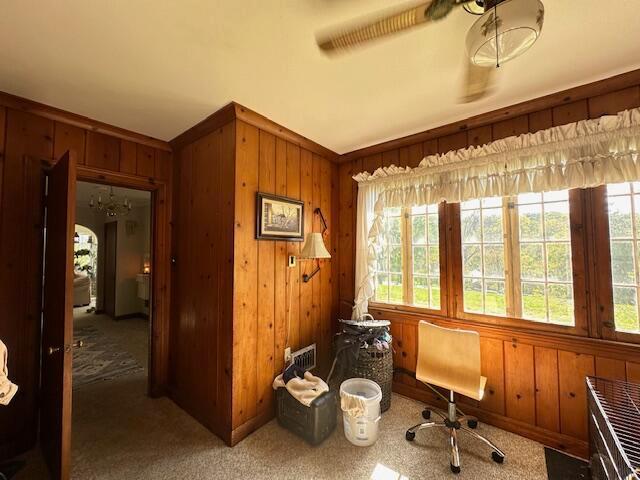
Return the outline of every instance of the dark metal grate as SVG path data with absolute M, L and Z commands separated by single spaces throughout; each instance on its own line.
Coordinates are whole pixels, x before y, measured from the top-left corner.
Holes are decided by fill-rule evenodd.
M 607 479 L 640 480 L 640 385 L 620 381 L 591 377 L 586 379 L 588 396 L 591 460 L 592 475 L 594 479 Z

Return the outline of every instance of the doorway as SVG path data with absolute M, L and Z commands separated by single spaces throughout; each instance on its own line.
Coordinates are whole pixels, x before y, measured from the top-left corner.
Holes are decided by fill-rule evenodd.
M 92 390 L 100 389 L 105 399 L 114 398 L 109 392 L 138 385 L 142 396 L 146 394 L 152 313 L 150 306 L 151 258 L 152 193 L 146 191 L 82 181 L 76 183 L 76 232 L 74 238 L 74 299 L 73 322 L 74 342 L 83 344 L 73 352 L 73 402 L 76 413 L 84 410 L 83 403 Z M 91 418 L 76 414 L 74 418 L 73 431 L 84 428 Z M 109 409 L 104 404 L 102 410 Z

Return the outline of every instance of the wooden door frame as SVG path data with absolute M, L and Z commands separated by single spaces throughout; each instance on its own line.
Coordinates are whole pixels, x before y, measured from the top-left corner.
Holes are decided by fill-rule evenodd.
M 169 196 L 170 188 L 168 182 L 117 172 L 110 172 L 78 164 L 76 180 L 147 191 L 151 192 L 151 287 L 149 353 L 147 394 L 152 397 L 166 396 L 168 389 L 169 347 L 170 303 L 170 269 L 171 263 L 170 242 L 171 202 Z

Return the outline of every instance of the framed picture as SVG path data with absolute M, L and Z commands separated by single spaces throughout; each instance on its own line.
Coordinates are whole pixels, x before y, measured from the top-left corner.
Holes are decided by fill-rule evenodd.
M 257 192 L 256 225 L 256 239 L 263 239 L 297 241 L 303 241 L 304 234 L 303 230 L 304 222 L 304 203 L 298 200 Z

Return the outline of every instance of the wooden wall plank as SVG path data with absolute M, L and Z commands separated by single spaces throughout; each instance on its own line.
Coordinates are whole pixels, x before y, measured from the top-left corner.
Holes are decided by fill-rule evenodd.
M 484 397 L 480 403 L 483 409 L 503 415 L 505 411 L 504 367 L 504 360 L 503 343 L 501 340 L 481 337 L 480 341 L 481 351 L 481 374 L 487 378 Z
M 219 381 L 216 387 L 216 396 L 218 411 L 210 413 L 216 418 L 218 425 L 218 434 L 222 433 L 225 437 L 232 428 L 232 398 L 233 348 L 234 292 L 234 274 L 235 208 L 235 183 L 236 125 L 234 121 L 225 125 L 221 128 L 220 163 L 220 208 L 221 212 L 219 262 L 220 303 L 219 308 L 219 332 L 216 339 L 218 354 L 218 376 Z
M 41 252 L 34 248 L 34 240 L 42 237 L 42 223 L 34 221 L 33 213 L 38 213 L 38 200 L 42 197 L 41 184 L 34 179 L 33 161 L 26 161 L 25 155 L 33 156 L 36 160 L 53 158 L 54 121 L 24 112 L 8 109 L 6 113 L 6 133 L 2 132 L 6 139 L 2 168 L 1 206 L 8 206 L 2 209 L 0 217 L 0 319 L 0 336 L 7 347 L 12 380 L 20 387 L 20 402 L 13 402 L 0 410 L 0 448 L 13 442 L 30 448 L 36 437 L 38 404 L 37 400 L 40 357 L 40 315 L 41 303 L 35 287 L 41 277 Z
M 492 136 L 493 140 L 496 140 L 512 136 L 517 136 L 529 132 L 528 116 L 526 114 L 506 120 L 497 122 L 492 125 Z
M 303 228 L 305 241 L 312 231 L 313 221 L 315 216 L 312 202 L 313 198 L 313 157 L 310 151 L 302 149 L 300 156 L 300 173 L 301 189 L 300 191 L 301 199 L 304 203 L 304 224 Z M 301 281 L 300 286 L 300 347 L 304 347 L 309 345 L 313 337 L 313 330 L 312 307 L 313 303 L 312 290 L 312 283 Z M 305 273 L 310 274 L 315 268 L 315 261 L 311 260 L 302 260 L 301 271 L 301 275 Z
M 423 146 L 422 142 L 408 146 L 408 166 L 414 168 L 418 166 L 424 157 Z
M 390 151 L 383 152 L 382 157 L 382 166 L 387 167 L 392 165 L 399 166 L 399 154 L 397 149 L 389 150 Z
M 506 415 L 511 418 L 526 422 L 530 424 L 535 424 L 535 382 L 534 367 L 533 346 L 515 342 L 504 341 L 505 369 L 505 383 Z
M 85 162 L 88 166 L 111 171 L 119 171 L 120 139 L 108 136 L 100 133 L 88 131 L 86 141 L 86 158 Z
M 640 106 L 640 86 L 635 86 L 589 98 L 588 102 L 589 118 L 597 118 L 603 115 L 614 115 L 619 112 L 625 110 L 638 107 Z
M 595 357 L 595 375 L 602 378 L 625 381 L 626 377 L 626 365 L 624 361 L 615 359 L 600 357 Z
M 402 359 L 401 367 L 410 372 L 416 372 L 417 362 L 417 354 L 418 332 L 416 324 L 404 324 L 402 327 L 402 349 L 401 353 Z M 403 383 L 410 386 L 416 386 L 416 381 L 415 376 L 403 375 L 402 380 Z
M 553 117 L 551 109 L 546 109 L 535 112 L 529 114 L 529 131 L 532 133 L 542 130 L 550 128 L 553 126 Z
M 6 133 L 6 108 L 0 106 L 0 211 L 1 213 L 2 203 L 3 175 L 4 163 L 4 156 Z
M 552 113 L 554 126 L 563 125 L 587 119 L 589 118 L 588 105 L 587 100 L 585 99 L 552 108 Z
M 235 225 L 234 248 L 234 287 L 233 362 L 233 427 L 237 427 L 257 415 L 257 367 L 255 359 L 257 344 L 257 323 L 258 301 L 257 293 L 258 277 L 258 246 L 254 236 L 256 208 L 255 194 L 258 189 L 258 162 L 259 134 L 256 128 L 238 120 L 236 134 Z
M 258 400 L 257 412 L 260 413 L 271 410 L 273 406 L 273 391 L 270 384 L 276 373 L 274 365 L 275 323 L 275 241 L 259 241 L 258 246 L 258 295 L 259 301 L 257 335 L 258 348 L 256 362 L 259 367 L 257 370 Z M 265 193 L 276 194 L 276 144 L 275 137 L 267 132 L 259 131 L 259 172 L 258 191 Z
M 330 350 L 325 345 L 321 344 L 322 322 L 323 319 L 321 310 L 323 299 L 322 295 L 321 272 L 320 276 L 316 275 L 311 281 L 312 293 L 312 339 L 315 339 L 317 343 L 317 352 L 319 359 L 321 365 L 329 360 Z M 322 197 L 321 192 L 322 186 L 321 175 L 323 158 L 316 154 L 313 154 L 312 161 L 312 205 L 313 209 L 322 207 Z M 319 215 L 314 215 L 312 224 L 314 232 L 322 232 L 322 227 Z M 336 260 L 332 260 L 332 263 Z
M 339 244 L 340 256 L 339 260 L 340 290 L 340 299 L 350 303 L 354 301 L 354 259 L 352 255 L 355 230 L 353 228 L 355 217 L 356 206 L 353 202 L 353 184 L 356 184 L 352 178 L 354 173 L 352 162 L 348 162 L 339 166 L 339 201 L 341 208 L 339 222 Z
M 275 300 L 274 321 L 275 329 L 274 333 L 275 337 L 274 358 L 276 371 L 281 371 L 284 365 L 284 352 L 287 339 L 287 319 L 288 307 L 287 302 L 289 283 L 289 269 L 287 265 L 288 243 L 283 241 L 277 241 L 275 244 L 275 251 L 274 282 L 277 287 L 275 290 Z M 276 195 L 287 196 L 287 168 L 286 141 L 276 137 L 275 180 Z
M 626 362 L 626 379 L 628 382 L 640 384 L 640 363 Z
M 486 144 L 492 141 L 492 129 L 490 125 L 479 127 L 472 129 L 467 132 L 468 136 L 468 146 L 481 146 Z
M 362 160 L 362 171 L 368 172 L 372 174 L 379 168 L 382 166 L 382 154 L 375 154 L 370 156 L 364 157 Z M 353 174 L 360 173 L 361 172 L 356 172 Z
M 59 159 L 66 151 L 71 150 L 75 151 L 77 156 L 77 162 L 80 166 L 85 163 L 85 143 L 86 131 L 81 128 L 60 122 L 55 122 L 54 131 L 54 149 L 53 156 L 54 160 Z
M 155 160 L 154 177 L 159 180 L 170 181 L 171 177 L 171 173 L 173 158 L 172 152 L 165 151 L 156 149 L 155 156 Z M 221 136 L 222 136 L 222 131 L 220 132 Z
M 585 377 L 595 373 L 594 359 L 592 355 L 577 354 L 573 352 L 558 350 L 558 356 L 559 372 L 560 406 L 561 432 L 586 441 L 588 432 L 587 423 L 587 407 Z
M 151 147 L 143 145 L 138 144 L 136 154 L 136 174 L 140 176 L 149 177 L 154 177 L 155 163 L 155 149 Z
M 289 344 L 294 352 L 300 347 L 300 298 L 301 268 L 299 260 L 295 267 L 291 267 L 288 272 L 289 282 L 289 292 L 290 298 L 286 299 L 289 306 L 289 317 L 288 334 Z M 287 174 L 287 197 L 295 199 L 300 199 L 300 147 L 291 143 L 287 143 L 286 150 Z M 300 242 L 288 242 L 288 255 L 293 255 L 299 258 L 300 248 Z
M 320 274 L 321 294 L 320 313 L 322 321 L 319 342 L 323 351 L 323 357 L 328 360 L 333 335 L 334 319 L 331 317 L 334 310 L 332 295 L 334 278 L 331 266 L 332 259 L 320 260 L 321 269 Z M 323 213 L 328 220 L 327 224 L 328 228 L 323 236 L 324 243 L 328 251 L 332 252 L 334 248 L 334 230 L 336 226 L 331 218 L 333 200 L 332 179 L 332 166 L 330 161 L 323 158 L 320 165 L 320 170 L 321 174 L 320 183 L 321 203 L 320 207 Z M 328 365 L 324 365 L 325 370 Z
M 445 153 L 451 151 L 453 151 L 467 147 L 467 132 L 460 132 L 442 137 L 438 139 L 438 153 Z
M 555 432 L 560 432 L 559 408 L 558 354 L 556 349 L 535 346 L 535 378 L 536 424 L 539 426 Z
M 136 174 L 137 168 L 137 145 L 133 142 L 125 140 L 121 140 L 120 145 L 120 162 L 119 171 L 123 173 Z

